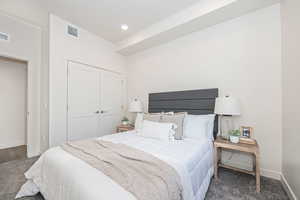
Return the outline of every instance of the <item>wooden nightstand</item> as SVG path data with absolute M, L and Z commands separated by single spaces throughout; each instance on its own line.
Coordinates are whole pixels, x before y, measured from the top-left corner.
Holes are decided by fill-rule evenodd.
M 240 143 L 236 144 L 232 143 L 231 142 L 218 137 L 215 141 L 214 143 L 214 147 L 215 171 L 215 179 L 218 179 L 218 168 L 221 167 L 226 168 L 240 172 L 250 174 L 256 177 L 256 190 L 259 194 L 260 190 L 260 158 L 259 147 L 257 143 L 253 144 L 244 144 Z M 233 167 L 220 163 L 221 153 L 222 149 L 234 150 L 237 151 L 244 152 L 252 154 L 254 158 L 253 162 L 254 166 L 254 171 L 250 171 Z
M 130 125 L 119 125 L 117 128 L 117 133 L 122 132 L 131 131 L 129 130 L 134 130 L 134 126 Z

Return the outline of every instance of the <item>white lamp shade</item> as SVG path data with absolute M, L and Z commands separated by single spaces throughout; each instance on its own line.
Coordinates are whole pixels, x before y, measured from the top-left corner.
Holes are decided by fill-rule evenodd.
M 220 97 L 216 98 L 215 106 L 215 110 L 214 113 L 220 115 L 239 115 L 241 114 L 240 110 L 240 106 L 239 102 L 236 98 L 225 96 L 227 97 Z
M 136 99 L 130 103 L 129 108 L 129 112 L 136 113 L 143 112 L 143 107 L 142 102 L 137 99 Z

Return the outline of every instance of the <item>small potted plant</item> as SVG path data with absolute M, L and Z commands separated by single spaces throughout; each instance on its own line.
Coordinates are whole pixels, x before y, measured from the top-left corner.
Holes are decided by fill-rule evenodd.
M 241 134 L 240 130 L 232 130 L 229 132 L 230 140 L 232 143 L 239 143 L 239 138 L 241 135 Z
M 123 117 L 122 121 L 121 119 L 122 125 L 129 125 L 130 122 L 128 118 L 127 117 Z

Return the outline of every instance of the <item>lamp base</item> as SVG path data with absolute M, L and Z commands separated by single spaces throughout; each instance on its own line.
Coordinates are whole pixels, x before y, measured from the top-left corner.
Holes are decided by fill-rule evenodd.
M 229 136 L 225 136 L 221 135 L 221 138 L 224 140 L 229 140 Z

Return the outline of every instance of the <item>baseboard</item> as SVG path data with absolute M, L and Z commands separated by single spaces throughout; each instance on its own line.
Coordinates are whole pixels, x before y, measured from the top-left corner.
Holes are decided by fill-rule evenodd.
M 20 146 L 26 145 L 23 140 L 18 140 L 20 141 L 14 141 L 13 143 L 5 144 L 1 143 L 0 145 L 0 149 L 5 149 L 12 148 Z
M 273 179 L 277 180 L 281 180 L 281 176 L 282 176 L 281 172 L 276 171 L 272 170 L 265 169 L 261 169 L 261 176 L 262 176 Z
M 286 179 L 282 173 L 281 178 L 281 182 L 283 186 L 283 187 L 288 195 L 290 199 L 291 200 L 298 200 L 298 199 L 288 183 Z

